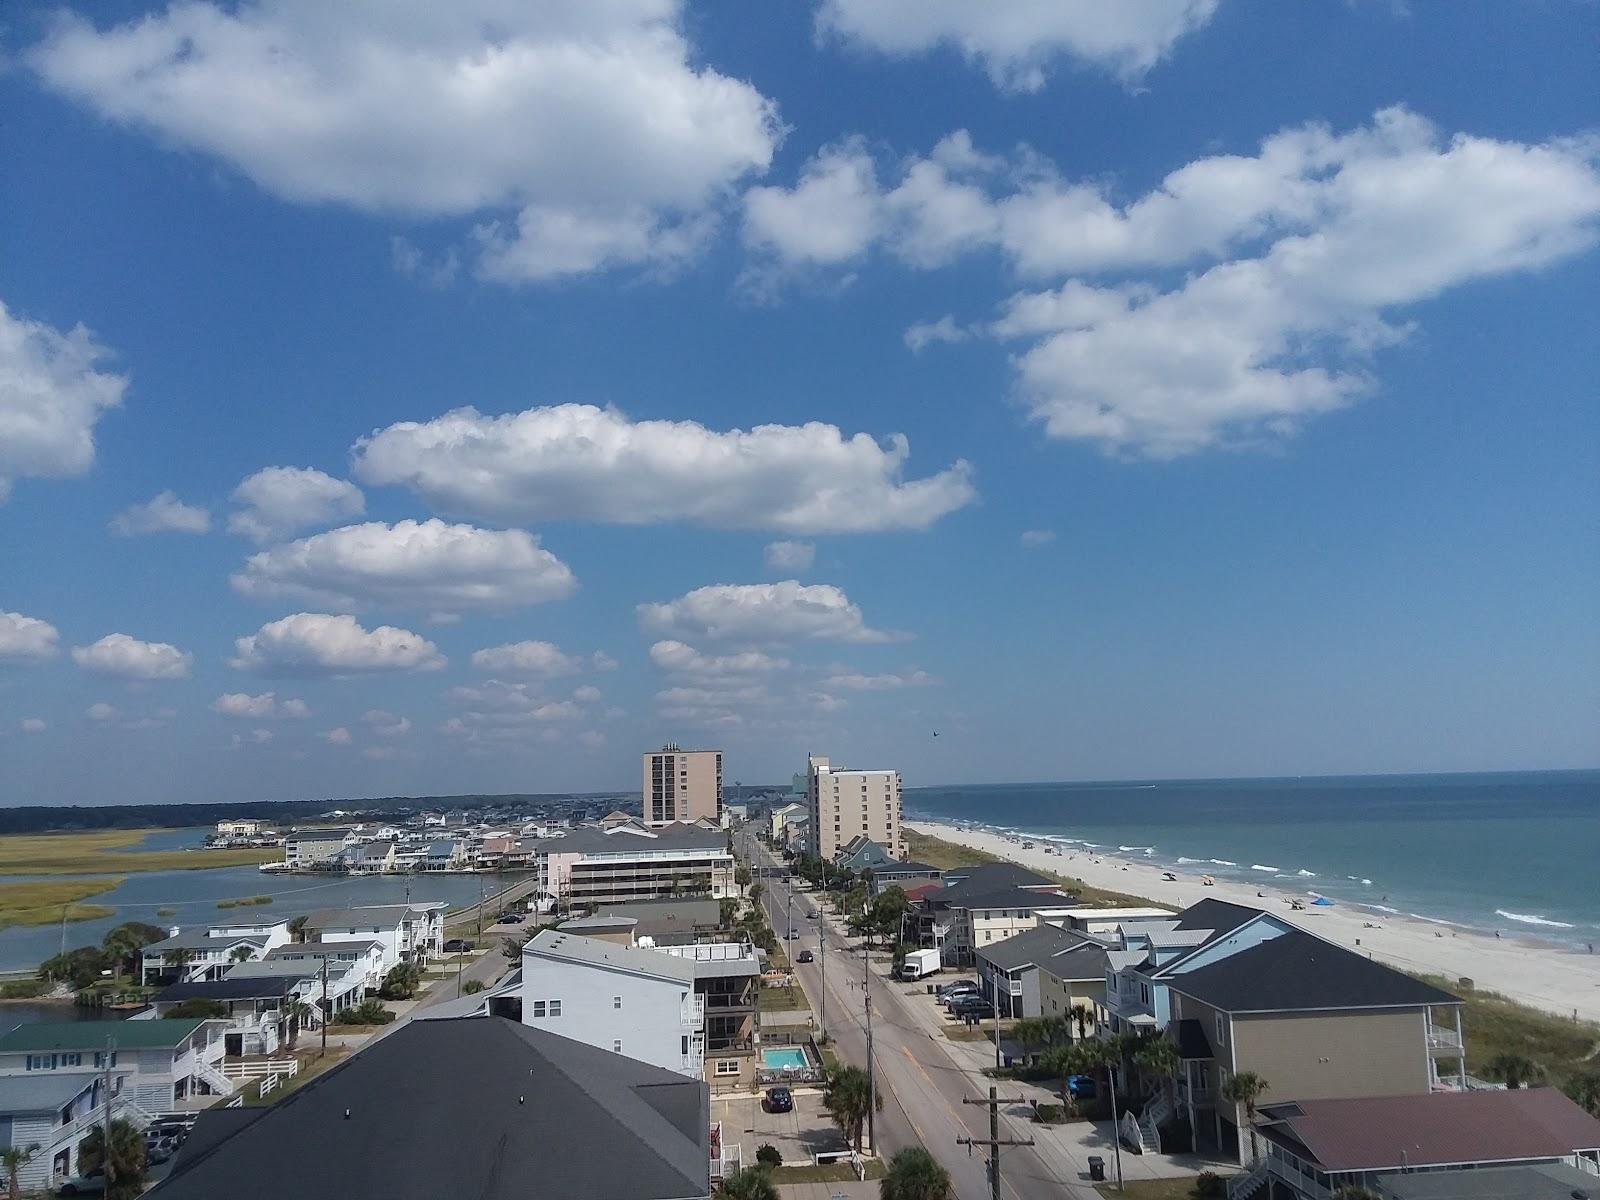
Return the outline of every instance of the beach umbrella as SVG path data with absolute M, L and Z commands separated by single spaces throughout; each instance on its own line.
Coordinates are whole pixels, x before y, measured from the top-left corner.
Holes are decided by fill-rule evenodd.
M 1332 906 L 1334 902 L 1326 897 L 1318 897 L 1312 901 L 1312 905 L 1323 906 Z

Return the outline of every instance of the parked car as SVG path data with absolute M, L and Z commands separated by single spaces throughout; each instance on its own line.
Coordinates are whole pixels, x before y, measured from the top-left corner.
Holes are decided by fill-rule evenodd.
M 770 1113 L 784 1113 L 791 1112 L 794 1106 L 792 1093 L 788 1087 L 772 1087 L 766 1091 L 763 1103 L 763 1107 Z
M 1097 1093 L 1096 1081 L 1092 1076 L 1084 1075 L 1070 1075 L 1067 1081 L 1068 1094 L 1075 1100 L 1095 1099 Z
M 975 1019 L 984 1020 L 993 1018 L 995 1014 L 995 1008 L 989 1001 L 974 997 L 967 1000 L 950 1005 L 951 1014 L 962 1020 Z
M 470 951 L 475 949 L 475 943 L 468 939 L 456 938 L 445 941 L 442 948 L 445 953 L 458 953 Z
M 959 980 L 939 986 L 936 990 L 936 994 L 941 998 L 964 992 L 977 993 L 979 984 L 972 980 Z
M 106 1185 L 104 1168 L 96 1168 L 88 1172 L 68 1178 L 61 1186 L 58 1194 L 64 1196 L 73 1196 L 94 1193 L 104 1193 Z
M 785 932 L 785 939 L 788 940 L 798 939 L 800 935 L 798 931 L 791 928 Z
M 796 963 L 812 963 L 814 960 L 813 952 L 809 950 L 801 950 L 797 956 Z
M 974 998 L 981 998 L 981 994 L 975 985 L 970 987 L 956 989 L 950 992 L 938 994 L 939 1002 L 950 1005 L 962 1000 Z
M 498 921 L 503 924 L 521 924 L 525 919 L 521 913 L 502 913 Z
M 151 1165 L 158 1165 L 169 1160 L 177 1150 L 179 1144 L 177 1138 L 163 1137 L 152 1142 L 147 1138 L 145 1150 L 146 1164 Z

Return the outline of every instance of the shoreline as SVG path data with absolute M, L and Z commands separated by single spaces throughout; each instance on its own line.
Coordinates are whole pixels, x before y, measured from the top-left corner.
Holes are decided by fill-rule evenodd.
M 1039 834 L 1012 842 L 1005 834 L 972 828 L 964 830 L 948 822 L 909 818 L 906 827 L 954 844 L 980 850 L 1035 870 L 1076 877 L 1093 887 L 1146 897 L 1156 904 L 1180 909 L 1208 897 L 1272 911 L 1331 942 L 1408 972 L 1442 976 L 1452 982 L 1469 977 L 1475 987 L 1561 1017 L 1600 1020 L 1600 955 L 1564 948 L 1525 933 L 1498 936 L 1444 920 L 1381 911 L 1358 902 L 1339 900 L 1326 907 L 1309 905 L 1310 888 L 1285 888 L 1279 880 L 1241 881 L 1219 877 L 1213 886 L 1202 886 L 1200 864 L 1169 866 L 1115 853 L 1091 852 Z M 1291 910 L 1292 899 L 1307 904 L 1303 910 Z M 1045 845 L 1060 847 L 1061 854 L 1046 854 Z M 1022 840 L 1035 841 L 1035 849 L 1023 849 Z M 1175 874 L 1176 882 L 1163 879 L 1163 873 Z

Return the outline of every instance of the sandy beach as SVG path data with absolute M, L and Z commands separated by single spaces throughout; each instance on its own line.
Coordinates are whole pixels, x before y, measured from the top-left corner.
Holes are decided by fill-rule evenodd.
M 926 821 L 907 821 L 910 829 L 1004 857 L 1027 867 L 1076 877 L 1093 886 L 1133 894 L 1177 908 L 1211 897 L 1267 909 L 1335 943 L 1406 970 L 1474 980 L 1476 986 L 1555 1014 L 1600 1021 L 1600 955 L 1566 950 L 1525 937 L 1491 935 L 1409 917 L 1392 916 L 1345 904 L 1291 911 L 1290 899 L 1308 900 L 1307 891 L 1217 879 L 1215 886 L 1202 886 L 1200 871 L 1172 867 L 1176 883 L 1162 878 L 1167 868 L 1140 860 L 1063 847 L 1060 855 L 1046 853 L 1042 838 L 1031 851 L 997 834 Z

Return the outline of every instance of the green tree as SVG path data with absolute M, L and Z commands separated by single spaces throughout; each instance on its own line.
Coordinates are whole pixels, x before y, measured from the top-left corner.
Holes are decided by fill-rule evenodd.
M 779 1193 L 773 1181 L 770 1169 L 760 1166 L 751 1166 L 731 1173 L 723 1177 L 718 1185 L 716 1193 L 718 1200 L 779 1200 Z
M 506 959 L 512 962 L 520 962 L 522 955 L 523 943 L 517 939 L 508 937 L 502 940 L 501 952 Z
M 196 951 L 186 947 L 178 947 L 164 953 L 165 965 L 176 969 L 176 977 L 181 983 L 186 977 L 187 973 L 186 968 L 197 959 Z
M 1166 1094 L 1170 1082 L 1180 1069 L 1181 1057 L 1175 1044 L 1163 1035 L 1143 1040 L 1133 1055 L 1134 1061 L 1145 1074 L 1155 1077 L 1162 1093 Z
M 954 1192 L 950 1175 L 922 1146 L 911 1146 L 896 1152 L 888 1163 L 887 1173 L 880 1182 L 880 1200 L 954 1200 Z
M 1592 1116 L 1600 1118 L 1600 1071 L 1585 1071 L 1576 1074 L 1570 1078 L 1564 1089 L 1569 1097 Z
M 305 942 L 305 932 L 308 920 L 308 915 L 300 915 L 290 920 L 287 927 L 293 941 L 298 943 Z
M 892 885 L 883 891 L 873 900 L 871 914 L 876 933 L 883 939 L 899 939 L 903 920 L 910 906 L 906 893 L 897 885 Z
M 0 1169 L 4 1170 L 8 1184 L 10 1200 L 19 1200 L 20 1194 L 19 1173 L 37 1154 L 41 1148 L 40 1143 L 34 1142 L 24 1146 L 10 1146 L 0 1152 Z
M 143 1192 L 146 1163 L 144 1139 L 139 1129 L 127 1120 L 115 1119 L 110 1124 L 109 1155 L 103 1124 L 93 1125 L 79 1146 L 80 1171 L 86 1173 L 104 1167 L 107 1175 L 106 1197 L 110 1200 L 129 1200 Z
M 253 947 L 249 945 L 241 945 L 234 948 L 229 955 L 230 962 L 236 964 L 251 961 L 254 957 L 255 952 Z
M 423 971 L 419 964 L 403 962 L 397 964 L 387 972 L 380 987 L 379 994 L 382 999 L 397 1000 L 410 999 L 414 997 L 422 981 Z
M 1513 1090 L 1521 1088 L 1543 1077 L 1545 1073 L 1543 1066 L 1529 1057 L 1513 1052 L 1506 1052 L 1495 1056 L 1486 1063 L 1484 1068 L 1489 1077 L 1505 1083 L 1506 1087 Z
M 1245 1071 L 1231 1074 L 1219 1090 L 1223 1098 L 1245 1108 L 1247 1123 L 1249 1127 L 1252 1161 L 1259 1157 L 1254 1122 L 1257 1100 L 1271 1085 L 1256 1072 Z
M 782 1165 L 783 1158 L 781 1153 L 773 1144 L 765 1143 L 758 1147 L 756 1154 L 756 1160 L 759 1165 L 772 1168 Z
M 66 982 L 77 988 L 85 988 L 98 981 L 102 970 L 113 969 L 108 958 L 101 949 L 85 946 L 53 956 L 41 963 L 37 973 L 41 979 L 52 982 Z
M 735 874 L 735 880 L 738 887 L 742 890 L 749 887 L 751 885 L 753 877 L 751 870 L 747 865 L 741 863 L 736 867 Z
M 367 998 L 357 1005 L 344 1011 L 337 1019 L 337 1023 L 349 1025 L 385 1025 L 391 1023 L 396 1017 L 376 998 Z
M 766 890 L 763 884 L 758 882 L 751 885 L 749 890 L 748 897 L 752 905 L 759 908 L 761 900 Z
M 719 902 L 719 927 L 725 929 L 730 928 L 736 924 L 738 916 L 739 902 L 731 898 L 721 898 Z
M 870 1108 L 881 1108 L 881 1094 L 874 1097 L 867 1073 L 859 1067 L 844 1066 L 835 1069 L 827 1076 L 823 1101 L 824 1107 L 857 1152 L 861 1152 L 863 1130 Z
M 462 990 L 464 994 L 475 994 L 486 990 L 487 986 L 483 981 L 474 979 L 466 981 L 463 986 Z
M 1013 1027 L 1011 1033 L 1012 1038 L 1027 1048 L 1040 1047 L 1047 1052 L 1051 1047 L 1069 1042 L 1071 1038 L 1070 1024 L 1065 1018 L 1057 1016 L 1041 1016 L 1019 1020 Z
M 1059 1043 L 1051 1046 L 1045 1053 L 1042 1060 L 1044 1067 L 1060 1077 L 1060 1091 L 1063 1107 L 1071 1114 L 1076 1113 L 1076 1103 L 1069 1090 L 1069 1080 L 1072 1075 L 1084 1074 L 1098 1064 L 1089 1044 L 1082 1042 L 1070 1043 Z
M 1082 1005 L 1074 1005 L 1071 1010 L 1071 1018 L 1076 1030 L 1078 1040 L 1085 1040 L 1088 1036 L 1088 1029 L 1093 1017 L 1091 1010 Z

